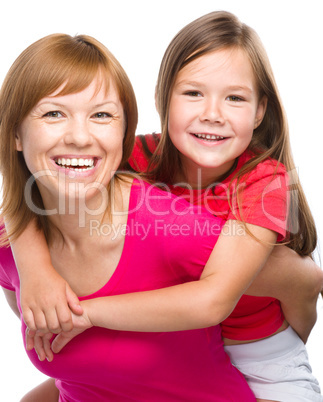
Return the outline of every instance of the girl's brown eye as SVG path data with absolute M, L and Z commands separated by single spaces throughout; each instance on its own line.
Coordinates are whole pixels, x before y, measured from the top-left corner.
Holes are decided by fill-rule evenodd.
M 186 94 L 184 95 L 193 96 L 191 97 L 196 97 L 200 96 L 200 93 L 197 91 L 188 91 L 184 93 Z
M 233 96 L 228 96 L 227 99 L 234 102 L 239 102 L 244 100 L 240 97 L 232 95 Z

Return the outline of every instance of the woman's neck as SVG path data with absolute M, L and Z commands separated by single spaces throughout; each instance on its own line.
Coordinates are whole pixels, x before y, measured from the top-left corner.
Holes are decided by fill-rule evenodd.
M 87 199 L 66 199 L 65 202 L 52 200 L 44 204 L 45 208 L 49 210 L 54 210 L 58 212 L 48 217 L 50 224 L 50 235 L 52 240 L 52 244 L 59 245 L 73 249 L 86 243 L 87 245 L 93 241 L 97 241 L 98 233 L 98 227 L 105 224 L 114 225 L 118 220 L 115 211 L 123 211 L 123 215 L 127 215 L 128 203 L 124 202 L 127 198 L 127 194 L 130 194 L 130 184 L 126 182 L 118 181 L 105 199 L 100 196 L 94 195 Z

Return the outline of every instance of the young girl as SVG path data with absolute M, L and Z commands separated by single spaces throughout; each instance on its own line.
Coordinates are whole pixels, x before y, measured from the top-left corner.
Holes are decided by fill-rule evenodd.
M 287 320 L 305 341 L 315 320 L 315 302 L 321 287 L 320 272 L 312 267 L 297 278 L 293 275 L 282 285 L 287 287 L 284 296 L 272 288 L 250 286 L 267 261 L 276 242 L 285 242 L 301 256 L 310 256 L 316 245 L 316 232 L 313 220 L 295 172 L 289 145 L 287 123 L 270 66 L 263 48 L 255 32 L 240 22 L 230 13 L 216 12 L 200 18 L 182 29 L 170 44 L 162 61 L 156 89 L 156 101 L 162 127 L 161 136 L 138 137 L 131 164 L 136 170 L 148 172 L 152 180 L 169 185 L 171 191 L 207 208 L 211 212 L 227 220 L 216 245 L 199 281 L 154 291 L 106 298 L 106 310 L 111 329 L 135 331 L 171 331 L 206 327 L 221 322 L 224 341 L 233 363 L 242 371 L 258 400 L 321 401 L 319 386 L 311 372 L 303 342 L 287 324 L 281 311 L 280 300 Z M 27 257 L 33 228 L 29 228 L 14 244 L 22 285 L 24 317 L 30 329 L 49 329 L 55 333 L 68 328 L 66 314 L 53 312 L 51 299 L 48 306 L 42 299 L 43 294 L 35 291 L 49 279 L 36 278 L 40 270 Z M 74 315 L 74 331 L 57 335 L 52 347 L 56 353 L 71 339 L 83 329 Z M 50 278 L 51 286 L 60 286 L 65 293 L 65 284 L 55 273 L 47 274 L 42 265 L 49 264 L 49 255 L 40 250 L 41 273 Z M 290 304 L 285 301 L 295 297 L 295 290 L 304 287 L 313 291 L 303 291 L 303 297 Z M 78 303 L 71 299 L 69 289 L 68 300 L 76 312 Z M 307 272 L 312 279 L 302 284 L 300 278 L 307 277 Z M 247 290 L 250 296 L 272 296 L 278 298 L 242 296 Z M 44 358 L 36 336 L 38 353 Z M 38 232 L 39 248 L 44 242 Z M 154 154 L 148 164 L 149 150 Z M 280 247 L 276 247 L 274 253 L 281 253 Z M 317 288 L 312 286 L 318 277 Z M 48 347 L 45 353 L 52 358 Z M 28 346 L 33 346 L 32 337 Z

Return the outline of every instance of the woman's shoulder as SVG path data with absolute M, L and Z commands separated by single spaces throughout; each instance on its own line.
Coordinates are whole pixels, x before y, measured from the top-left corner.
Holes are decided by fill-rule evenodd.
M 19 283 L 19 278 L 15 263 L 12 252 L 10 247 L 2 246 L 0 249 L 0 286 L 1 286 L 9 290 L 15 291 Z

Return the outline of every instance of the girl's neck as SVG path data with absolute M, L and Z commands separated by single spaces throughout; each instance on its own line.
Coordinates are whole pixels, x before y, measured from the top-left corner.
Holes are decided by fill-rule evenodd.
M 181 171 L 179 171 L 175 178 L 175 184 L 180 182 L 184 184 L 189 188 L 194 189 L 204 189 L 211 185 L 221 182 L 228 176 L 232 173 L 236 166 L 237 160 L 232 162 L 232 166 L 229 168 L 221 169 L 221 167 L 203 167 L 194 163 L 195 162 L 190 161 L 183 164 Z

